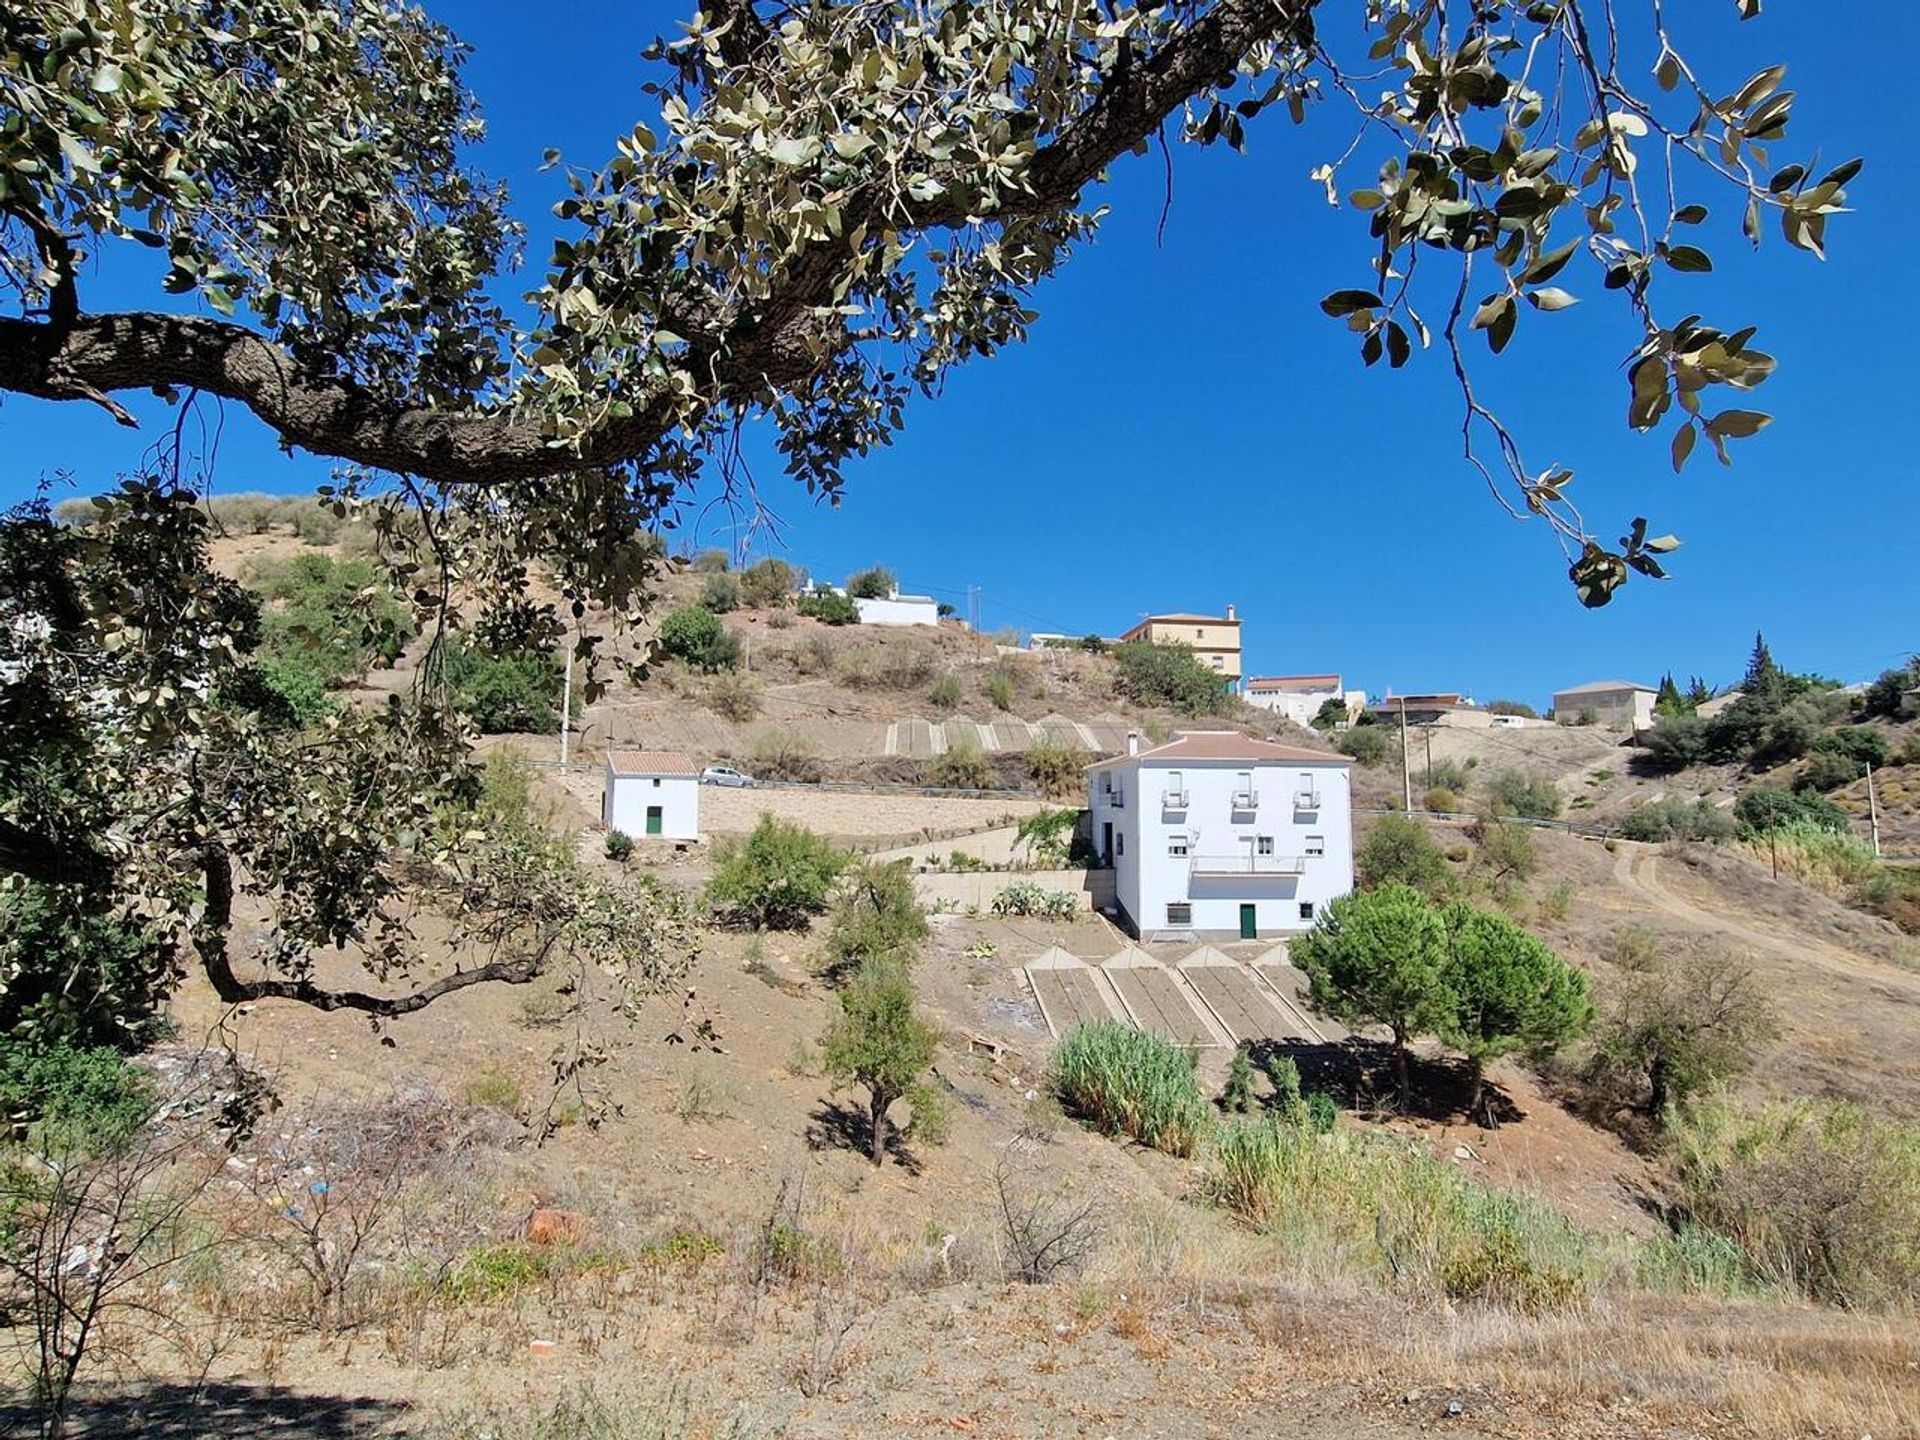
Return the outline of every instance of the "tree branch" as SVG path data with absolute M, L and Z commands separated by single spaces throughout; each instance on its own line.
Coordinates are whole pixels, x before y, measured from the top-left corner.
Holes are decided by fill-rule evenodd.
M 113 391 L 190 386 L 245 405 L 290 444 L 319 454 L 454 485 L 534 478 L 641 458 L 679 423 L 679 407 L 664 386 L 629 394 L 630 417 L 605 421 L 574 447 L 553 444 L 538 416 L 514 410 L 454 411 L 397 404 L 347 381 L 306 372 L 284 348 L 243 326 L 200 317 L 137 312 L 69 317 L 63 324 L 0 317 L 0 388 L 49 400 L 88 399 L 100 404 Z M 1277 34 L 1306 27 L 1314 0 L 1222 0 L 1149 58 L 1114 74 L 1089 105 L 1036 152 L 1025 169 L 1025 190 L 984 209 L 964 174 L 934 200 L 889 210 L 879 185 L 846 206 L 850 230 L 861 212 L 898 231 L 934 230 L 1042 214 L 1070 206 L 1107 165 L 1148 138 L 1161 121 L 1190 97 L 1231 75 L 1241 56 Z M 828 303 L 853 256 L 836 240 L 805 251 L 783 270 L 773 294 L 711 334 L 695 337 L 681 363 L 703 381 L 703 402 L 708 405 L 802 381 L 824 362 L 803 339 L 817 307 Z M 746 0 L 729 0 L 716 11 L 742 21 L 753 14 Z

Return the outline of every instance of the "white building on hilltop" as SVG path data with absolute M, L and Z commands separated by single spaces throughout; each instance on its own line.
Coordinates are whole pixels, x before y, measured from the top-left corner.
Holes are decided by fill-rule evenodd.
M 1349 723 L 1366 707 L 1367 698 L 1365 690 L 1344 690 L 1339 674 L 1253 677 L 1246 681 L 1243 697 L 1248 704 L 1282 715 L 1304 728 L 1309 727 L 1328 700 L 1338 700 L 1345 706 Z
M 648 838 L 692 840 L 699 838 L 699 765 L 683 754 L 666 751 L 611 749 L 607 752 L 602 821 L 611 830 L 619 830 L 637 839 Z
M 1190 731 L 1156 747 L 1140 750 L 1137 736 L 1129 736 L 1129 753 L 1088 767 L 1092 837 L 1097 855 L 1115 871 L 1117 899 L 1128 927 L 1143 936 L 1166 932 L 1255 938 L 1306 931 L 1329 902 L 1350 892 L 1354 884 L 1349 759 L 1337 754 L 1257 740 L 1235 731 Z

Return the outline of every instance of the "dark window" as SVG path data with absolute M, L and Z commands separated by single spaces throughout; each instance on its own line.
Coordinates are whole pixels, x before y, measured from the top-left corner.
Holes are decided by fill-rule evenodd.
M 1176 926 L 1183 927 L 1191 925 L 1192 915 L 1190 903 L 1168 903 L 1167 908 L 1167 922 L 1169 926 Z
M 1299 907 L 1299 917 L 1303 920 L 1313 920 L 1315 909 L 1313 902 L 1300 902 Z

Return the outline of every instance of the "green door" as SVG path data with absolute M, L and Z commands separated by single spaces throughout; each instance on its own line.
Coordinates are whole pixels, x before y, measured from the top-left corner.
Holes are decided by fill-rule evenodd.
M 663 825 L 663 808 L 658 806 L 649 806 L 646 811 L 645 826 L 645 833 L 650 836 L 657 836 L 662 833 Z M 1242 907 L 1248 910 L 1252 907 Z
M 1239 906 L 1239 931 L 1241 939 L 1249 940 L 1257 938 L 1256 905 L 1249 903 L 1244 903 Z

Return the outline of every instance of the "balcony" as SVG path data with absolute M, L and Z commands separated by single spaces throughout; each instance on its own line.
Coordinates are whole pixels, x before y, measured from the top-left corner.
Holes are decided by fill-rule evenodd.
M 1108 805 L 1113 808 L 1125 808 L 1126 803 L 1124 790 L 1116 788 L 1106 794 L 1105 798 Z
M 1189 794 L 1184 788 L 1180 789 L 1168 788 L 1163 793 L 1163 808 L 1167 810 L 1185 811 L 1189 806 Z
M 1236 811 L 1257 809 L 1260 794 L 1255 786 L 1236 790 L 1232 793 L 1231 806 Z
M 1298 811 L 1306 811 L 1317 812 L 1321 807 L 1321 796 L 1317 790 L 1301 790 L 1294 793 L 1294 808 Z
M 1305 874 L 1306 857 L 1254 854 L 1248 849 L 1238 853 L 1226 855 L 1194 855 L 1189 857 L 1190 874 L 1197 876 L 1220 876 L 1243 875 L 1266 876 L 1295 876 Z

